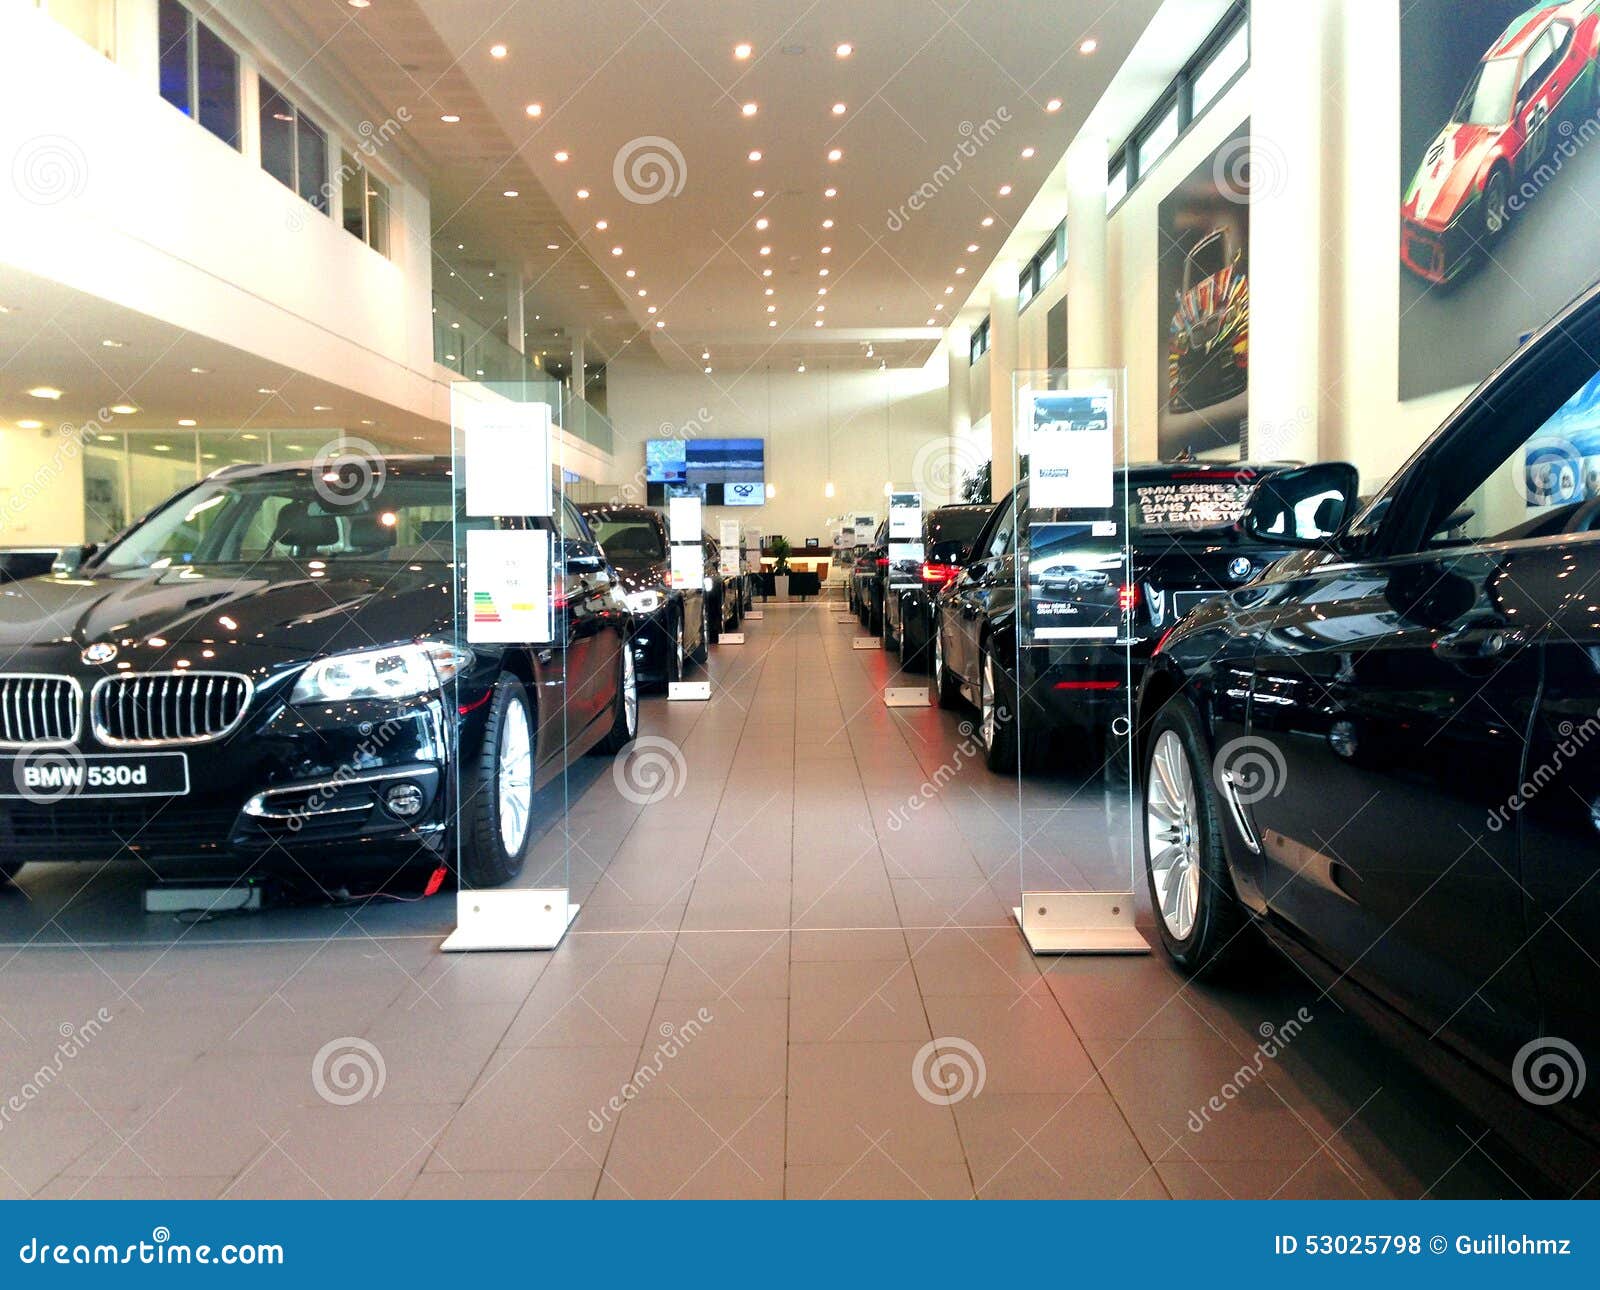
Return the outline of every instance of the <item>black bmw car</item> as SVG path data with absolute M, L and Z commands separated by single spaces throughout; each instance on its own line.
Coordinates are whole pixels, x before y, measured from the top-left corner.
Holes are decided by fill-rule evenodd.
M 30 862 L 138 858 L 157 871 L 199 863 L 243 873 L 258 861 L 290 860 L 303 875 L 347 870 L 355 860 L 416 856 L 451 867 L 459 828 L 460 878 L 470 886 L 501 884 L 519 873 L 534 826 L 534 792 L 581 752 L 622 747 L 635 733 L 639 705 L 620 589 L 581 517 L 564 501 L 556 518 L 460 521 L 463 526 L 552 529 L 556 612 L 550 646 L 468 645 L 453 546 L 457 495 L 448 459 L 397 457 L 368 462 L 367 486 L 349 494 L 329 472 L 309 465 L 228 468 L 186 489 L 73 569 L 0 586 L 0 881 Z
M 704 543 L 695 543 L 694 574 L 674 582 L 672 546 L 666 516 L 653 508 L 631 504 L 583 503 L 579 508 L 621 582 L 629 617 L 629 633 L 641 678 L 662 688 L 683 678 L 690 666 L 706 661 L 709 631 Z
M 1600 842 L 1600 505 L 1582 466 L 1600 447 L 1600 292 L 1591 292 L 1528 343 L 1458 409 L 1372 502 L 1324 535 L 1323 498 L 1356 499 L 1350 467 L 1316 465 L 1272 479 L 1244 516 L 1243 527 L 1307 552 L 1186 617 L 1153 655 L 1138 704 L 1145 807 L 1144 852 L 1160 938 L 1175 963 L 1201 973 L 1229 961 L 1259 929 L 1345 1004 L 1373 1019 L 1498 1124 L 1516 1124 L 1515 1141 L 1576 1186 L 1595 1187 L 1600 1155 Z
M 883 629 L 885 647 L 900 650 L 904 671 L 925 672 L 929 665 L 939 591 L 956 577 L 970 555 L 973 542 L 995 508 L 988 504 L 954 504 L 936 508 L 924 515 L 920 539 L 923 557 L 920 562 L 892 562 L 887 566 Z
M 728 569 L 736 569 L 739 557 L 738 551 L 725 553 L 721 544 L 708 533 L 703 535 L 707 589 L 707 626 L 709 642 L 715 645 L 723 632 L 737 632 L 743 618 L 745 598 L 745 580 L 742 572 L 727 572 L 724 568 L 724 555 L 731 556 Z
M 850 601 L 862 625 L 875 635 L 883 631 L 888 543 L 888 522 L 882 521 L 867 546 L 857 548 L 851 574 Z
M 1268 533 L 1246 534 L 1237 521 L 1256 488 L 1285 466 L 1191 462 L 1130 467 L 1114 484 L 1108 506 L 1095 512 L 1031 510 L 1026 480 L 998 506 L 972 545 L 971 558 L 939 594 L 934 637 L 934 681 L 942 707 L 968 700 L 980 710 L 979 735 L 990 769 L 1005 772 L 1028 766 L 1054 734 L 1074 731 L 1094 750 L 1121 739 L 1113 719 L 1128 712 L 1131 685 L 1160 636 L 1195 606 L 1228 589 L 1248 582 L 1290 549 Z M 1114 742 L 1106 750 L 1106 765 L 1113 771 L 1126 765 L 1125 748 Z

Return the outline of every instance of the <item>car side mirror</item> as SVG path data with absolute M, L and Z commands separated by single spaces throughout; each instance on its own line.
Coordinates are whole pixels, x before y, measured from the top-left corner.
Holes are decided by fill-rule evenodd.
M 52 573 L 70 576 L 77 574 L 88 560 L 100 550 L 100 543 L 87 543 L 82 545 L 64 548 L 52 563 L 51 569 Z
M 1240 530 L 1251 538 L 1270 544 L 1293 548 L 1322 548 L 1332 546 L 1352 515 L 1359 490 L 1359 474 L 1353 465 L 1343 462 L 1324 462 L 1273 475 L 1258 486 L 1239 521 Z

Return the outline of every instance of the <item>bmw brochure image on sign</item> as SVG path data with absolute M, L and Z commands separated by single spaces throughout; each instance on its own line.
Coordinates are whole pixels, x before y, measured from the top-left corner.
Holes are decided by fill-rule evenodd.
M 550 539 L 549 530 L 467 530 L 467 605 L 469 642 L 487 644 L 546 643 L 551 640 Z
M 1112 394 L 1104 390 L 1083 392 L 1065 391 L 1035 392 L 1027 402 L 1032 415 L 1027 429 L 1032 483 L 1032 504 L 1035 509 L 1102 508 L 1112 506 L 1114 447 L 1111 425 Z

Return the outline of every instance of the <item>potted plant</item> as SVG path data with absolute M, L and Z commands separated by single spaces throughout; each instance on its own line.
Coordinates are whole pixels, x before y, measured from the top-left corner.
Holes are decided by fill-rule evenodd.
M 774 595 L 776 599 L 785 600 L 789 597 L 789 576 L 791 572 L 788 558 L 792 551 L 792 545 L 784 538 L 780 536 L 774 539 L 771 548 L 775 561 L 773 569 L 774 579 Z

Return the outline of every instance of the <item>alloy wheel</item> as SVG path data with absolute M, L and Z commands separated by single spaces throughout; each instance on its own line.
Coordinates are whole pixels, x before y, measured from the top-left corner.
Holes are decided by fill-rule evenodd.
M 1146 798 L 1146 842 L 1156 903 L 1168 931 L 1178 940 L 1185 940 L 1193 930 L 1200 894 L 1200 874 L 1195 780 L 1186 749 L 1175 731 L 1163 730 L 1152 751 Z
M 500 840 L 507 855 L 519 855 L 528 834 L 532 805 L 532 740 L 527 711 L 520 702 L 512 702 L 505 710 L 500 736 L 497 765 L 497 786 Z
M 675 676 L 680 678 L 684 675 L 685 667 L 685 635 L 683 618 L 679 617 L 675 623 L 674 646 L 675 670 Z
M 994 749 L 997 730 L 997 709 L 995 695 L 993 654 L 985 648 L 980 679 L 980 732 L 985 748 Z
M 625 728 L 630 740 L 637 732 L 638 724 L 639 694 L 635 663 L 631 646 L 625 641 L 622 647 L 622 695 Z

